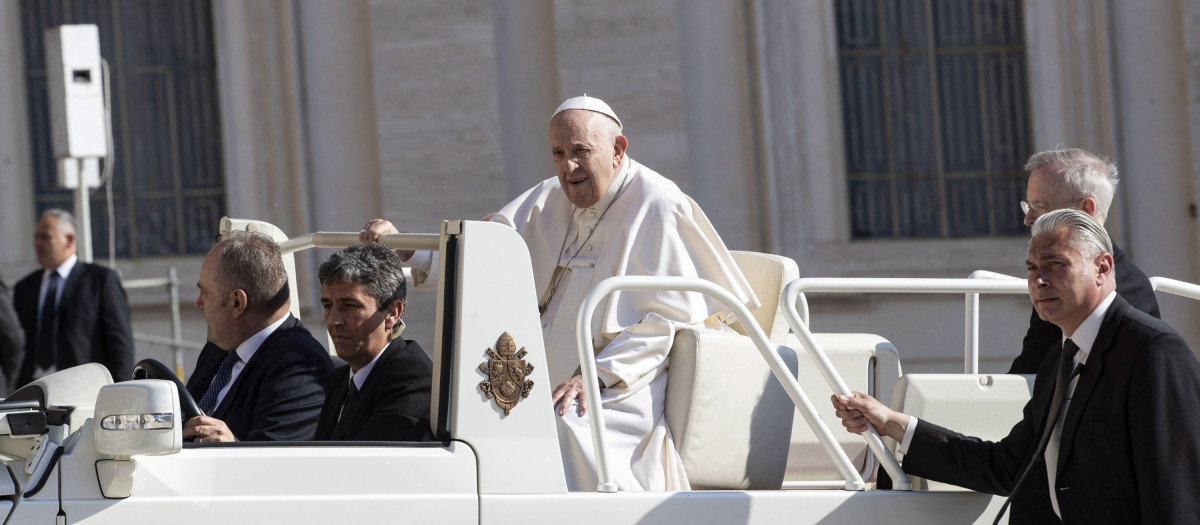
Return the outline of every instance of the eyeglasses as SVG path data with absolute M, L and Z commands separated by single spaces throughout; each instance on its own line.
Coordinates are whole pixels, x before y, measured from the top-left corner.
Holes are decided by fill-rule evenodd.
M 1020 201 L 1020 206 L 1024 214 L 1029 214 L 1031 211 L 1039 215 L 1058 209 L 1062 209 L 1062 207 L 1043 206 L 1032 204 L 1026 201 Z M 1084 199 L 1083 197 L 1068 201 L 1063 204 L 1072 205 Z

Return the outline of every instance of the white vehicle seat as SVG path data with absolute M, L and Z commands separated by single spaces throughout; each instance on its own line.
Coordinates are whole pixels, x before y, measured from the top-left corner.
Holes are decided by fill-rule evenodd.
M 50 375 L 31 382 L 15 391 L 5 399 L 10 400 L 36 400 L 44 407 L 73 407 L 68 423 L 71 429 L 79 429 L 88 418 L 92 417 L 95 403 L 99 390 L 104 386 L 113 383 L 112 376 L 106 367 L 98 363 L 88 363 L 56 372 Z
M 874 395 L 887 404 L 901 372 L 898 354 L 894 346 L 884 338 L 871 334 L 847 334 L 822 333 L 813 335 L 850 389 Z M 833 391 L 823 377 L 812 358 L 803 348 L 794 336 L 789 336 L 789 346 L 795 349 L 798 355 L 798 382 L 857 470 L 862 473 L 868 466 L 868 451 L 865 441 L 859 436 L 845 431 L 828 400 Z M 785 487 L 791 482 L 813 482 L 839 480 L 843 479 L 833 462 L 801 415 L 796 411 L 787 459 Z
M 687 328 L 677 332 L 671 354 L 666 414 L 677 449 L 680 453 L 692 487 L 698 489 L 778 489 L 781 483 L 794 406 L 760 355 L 741 324 L 736 322 L 731 326 L 742 335 Z M 788 325 L 777 309 L 783 285 L 799 277 L 797 264 L 787 257 L 735 250 L 732 255 L 760 301 L 760 307 L 750 312 L 773 344 L 781 344 L 788 334 Z M 795 356 L 788 352 L 783 358 L 795 374 Z
M 1031 397 L 1034 376 L 1001 374 L 990 375 L 946 374 L 910 374 L 900 378 L 896 385 L 891 407 L 924 420 L 951 428 L 957 432 L 996 442 L 1009 434 L 1011 427 L 1022 419 L 1024 407 Z M 914 489 L 935 490 L 968 490 L 955 486 L 910 476 Z M 889 443 L 894 449 L 895 443 Z
M 760 302 L 760 307 L 751 312 L 757 322 L 762 328 L 770 341 L 774 344 L 784 344 L 789 328 L 784 317 L 780 312 L 778 306 L 784 286 L 799 277 L 798 265 L 790 258 L 771 254 L 743 251 L 732 251 L 733 258 L 745 276 Z M 745 328 L 739 322 L 734 322 L 731 326 L 740 333 L 747 335 Z
M 695 489 L 779 489 L 788 481 L 830 481 L 842 479 L 839 472 L 748 337 L 690 328 L 678 331 L 671 355 L 666 415 L 690 482 Z M 749 280 L 762 305 L 751 313 L 775 345 L 785 345 L 780 354 L 818 411 L 861 472 L 868 467 L 866 443 L 858 436 L 844 432 L 832 409 L 824 410 L 831 389 L 789 328 L 778 307 L 783 287 L 800 275 L 794 261 L 785 257 L 751 252 L 734 252 L 734 257 Z M 815 334 L 818 342 L 851 388 L 877 395 L 886 403 L 900 374 L 899 358 L 894 346 L 881 337 L 867 334 Z M 744 327 L 733 325 L 740 332 L 745 333 Z
M 666 410 L 667 420 L 693 489 L 777 489 L 781 486 L 795 407 L 749 338 L 738 334 L 686 328 L 678 331 L 671 351 Z M 783 359 L 795 374 L 795 356 L 788 350 Z

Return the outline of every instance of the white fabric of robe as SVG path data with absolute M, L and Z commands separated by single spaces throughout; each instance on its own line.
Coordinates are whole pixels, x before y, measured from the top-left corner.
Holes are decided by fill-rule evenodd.
M 568 269 L 542 319 L 551 389 L 571 377 L 578 367 L 575 317 L 586 293 L 605 278 L 621 275 L 679 276 L 706 279 L 726 289 L 753 310 L 759 302 L 721 239 L 699 206 L 670 181 L 628 157 L 605 195 L 592 208 L 576 209 L 566 197 L 556 177 L 544 180 L 504 207 L 490 220 L 510 225 L 521 234 L 530 252 L 539 299 L 544 299 L 559 265 Z M 691 292 L 620 292 L 611 295 L 599 306 L 591 324 L 599 378 L 608 386 L 601 390 L 608 442 L 609 469 L 621 490 L 687 490 L 689 486 L 664 415 L 668 357 L 676 329 L 684 325 L 698 325 L 716 314 L 728 314 L 728 310 L 716 300 Z M 595 490 L 597 477 L 588 421 L 573 407 L 559 420 L 559 431 L 570 490 Z M 436 280 L 436 262 L 429 252 L 419 253 L 409 260 L 416 287 L 431 286 Z

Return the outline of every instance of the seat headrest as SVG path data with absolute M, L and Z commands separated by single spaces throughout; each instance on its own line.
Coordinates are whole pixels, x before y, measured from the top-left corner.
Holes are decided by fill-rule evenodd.
M 53 406 L 93 406 L 100 388 L 113 382 L 111 374 L 106 367 L 98 363 L 88 363 L 59 371 L 29 383 L 12 393 L 6 400 L 36 400 L 43 408 Z

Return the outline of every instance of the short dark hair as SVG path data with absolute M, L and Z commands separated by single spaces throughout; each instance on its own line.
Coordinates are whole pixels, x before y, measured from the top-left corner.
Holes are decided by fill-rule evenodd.
M 403 266 L 398 255 L 392 250 L 377 241 L 371 243 L 357 244 L 335 252 L 319 267 L 318 276 L 322 286 L 337 281 L 359 284 L 366 289 L 367 294 L 375 298 L 378 308 L 382 309 L 394 301 L 399 301 L 402 305 L 406 300 L 406 280 L 403 273 Z
M 217 269 L 215 279 L 221 295 L 226 297 L 232 290 L 241 289 L 246 293 L 248 302 L 247 310 L 252 312 L 271 313 L 287 304 L 290 296 L 287 274 L 279 246 L 268 236 L 260 232 L 232 231 L 215 244 L 213 250 L 217 252 Z

